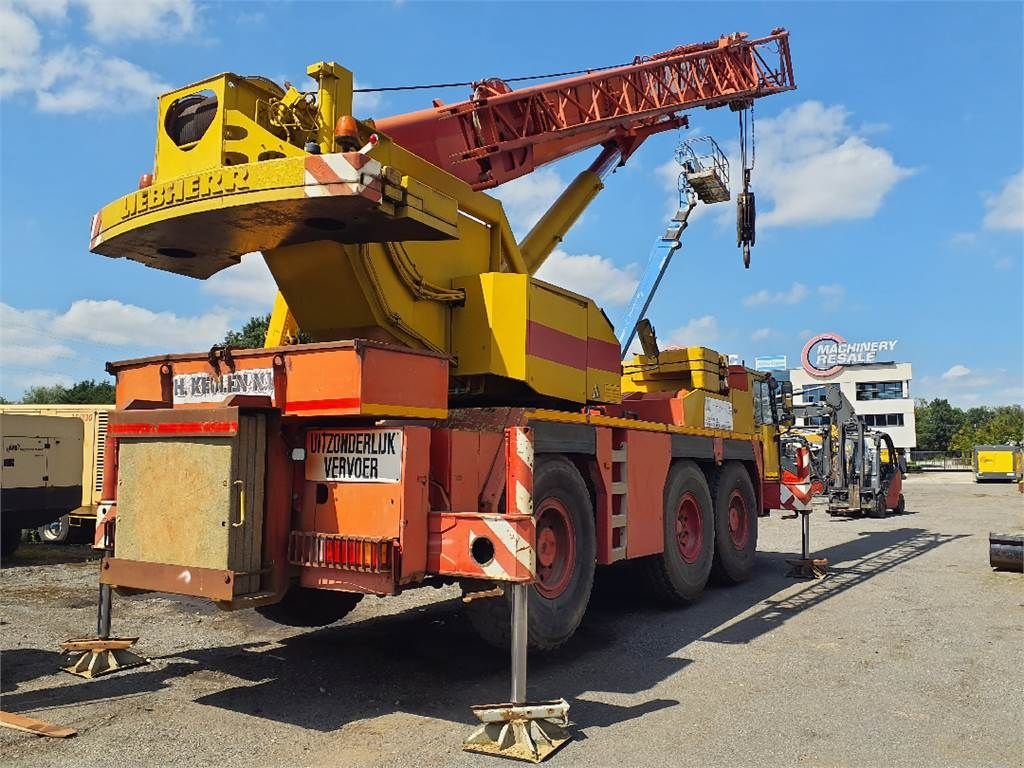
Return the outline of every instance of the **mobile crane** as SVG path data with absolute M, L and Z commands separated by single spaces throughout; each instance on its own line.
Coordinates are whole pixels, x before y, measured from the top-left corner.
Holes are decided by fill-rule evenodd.
M 525 705 L 525 648 L 554 649 L 569 640 L 586 610 L 596 566 L 642 558 L 649 589 L 668 603 L 697 599 L 711 575 L 735 583 L 751 576 L 759 516 L 781 507 L 777 410 L 766 377 L 700 347 L 636 356 L 623 372 L 614 328 L 593 300 L 533 277 L 604 183 L 649 136 L 686 125 L 685 109 L 726 107 L 742 113 L 756 99 L 795 88 L 786 30 L 753 40 L 743 32 L 637 59 L 628 64 L 516 90 L 498 78 L 476 82 L 469 100 L 373 121 L 352 117 L 353 73 L 331 61 L 309 66 L 315 94 L 228 72 L 159 97 L 155 168 L 141 177 L 138 189 L 100 209 L 92 221 L 91 251 L 200 279 L 238 263 L 242 253 L 261 251 L 279 288 L 264 349 L 165 355 L 110 364 L 117 388 L 96 542 L 102 550 L 99 645 L 74 645 L 94 672 L 120 663 L 109 642 L 111 588 L 206 597 L 226 609 L 255 608 L 280 621 L 316 626 L 340 619 L 366 594 L 392 595 L 426 582 L 460 581 L 472 624 L 488 642 L 513 646 L 512 704 L 477 711 L 483 725 L 467 747 L 542 758 L 561 742 L 566 702 Z M 520 242 L 516 242 L 500 203 L 484 191 L 591 146 L 601 151 Z M 299 329 L 314 341 L 295 344 Z

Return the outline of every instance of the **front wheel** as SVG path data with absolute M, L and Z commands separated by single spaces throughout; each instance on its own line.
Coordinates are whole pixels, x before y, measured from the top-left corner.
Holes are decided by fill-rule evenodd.
M 715 541 L 715 556 L 712 573 L 718 583 L 735 584 L 748 580 L 753 570 L 758 534 L 758 520 L 754 487 L 746 468 L 738 462 L 728 462 L 718 473 L 713 485 Z
M 536 552 L 537 580 L 529 590 L 528 613 L 528 639 L 531 650 L 552 650 L 563 644 L 572 636 L 582 619 L 588 605 L 593 584 L 596 560 L 596 544 L 593 508 L 588 490 L 576 467 L 563 456 L 539 456 L 534 475 L 534 513 L 536 520 Z M 467 616 L 475 631 L 488 643 L 501 649 L 510 646 L 511 590 L 506 590 L 505 597 L 475 600 L 466 606 Z
M 906 509 L 905 498 L 903 494 L 899 494 L 897 504 L 893 511 L 894 513 L 899 515 L 904 513 Z

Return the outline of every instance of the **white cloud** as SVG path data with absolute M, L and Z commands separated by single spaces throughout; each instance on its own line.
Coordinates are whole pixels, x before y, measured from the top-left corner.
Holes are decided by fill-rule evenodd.
M 0 4 L 0 96 L 22 93 L 34 96 L 36 107 L 43 112 L 75 114 L 101 107 L 121 111 L 154 106 L 156 95 L 171 88 L 156 75 L 131 62 L 90 46 L 54 46 L 50 38 L 59 39 L 64 36 L 58 25 L 68 20 L 68 3 L 21 2 L 15 5 L 8 2 Z M 83 9 L 88 19 L 86 29 L 103 43 L 116 39 L 165 38 L 191 30 L 195 16 L 193 4 L 184 0 L 153 0 L 132 3 L 98 0 L 75 0 L 74 5 Z
M 71 114 L 88 111 L 102 106 L 115 111 L 126 111 L 137 108 L 155 107 L 157 95 L 172 88 L 151 73 L 132 63 L 117 57 L 106 56 L 94 48 L 78 49 L 66 48 L 47 57 L 42 63 L 38 78 L 31 87 L 35 94 L 37 107 L 44 112 Z
M 114 300 L 83 299 L 74 302 L 63 312 L 40 309 L 20 309 L 0 302 L 0 383 L 4 395 L 15 396 L 28 387 L 55 383 L 70 384 L 74 379 L 94 377 L 102 370 L 102 361 L 116 356 L 127 357 L 165 352 L 169 350 L 202 350 L 222 340 L 236 315 L 219 309 L 190 317 L 168 312 L 159 312 Z
M 774 332 L 769 328 L 758 328 L 751 335 L 751 340 L 755 342 L 763 341 L 771 337 Z
M 700 317 L 691 319 L 687 324 L 671 331 L 666 338 L 666 348 L 674 347 L 709 346 L 715 343 L 719 338 L 720 334 L 716 318 L 711 315 L 705 315 Z
M 802 342 L 806 341 L 816 334 L 815 332 L 809 329 L 803 329 L 798 332 L 798 339 Z
M 941 378 L 945 380 L 958 379 L 968 376 L 972 373 L 970 368 L 961 364 L 955 364 L 942 374 Z
M 763 289 L 744 298 L 743 302 L 745 306 L 751 307 L 769 304 L 795 304 L 805 299 L 810 294 L 807 288 L 803 283 L 794 282 L 788 291 L 771 292 Z
M 182 317 L 170 312 L 156 312 L 134 305 L 112 300 L 81 299 L 74 302 L 66 312 L 54 316 L 51 327 L 54 333 L 62 338 L 79 339 L 102 345 L 151 348 L 158 349 L 203 349 L 222 339 L 230 327 L 231 314 L 220 310 L 190 317 Z
M 555 169 L 543 168 L 495 188 L 491 193 L 502 202 L 511 227 L 518 237 L 524 236 L 550 207 L 567 185 Z
M 104 346 L 125 347 L 156 351 L 176 348 L 187 349 L 202 349 L 222 339 L 230 326 L 231 315 L 223 311 L 215 311 L 195 316 L 180 316 L 170 312 L 158 312 L 113 300 L 82 299 L 73 302 L 64 313 L 34 309 L 23 310 L 0 303 L 0 319 L 3 323 L 3 331 L 0 336 L 3 358 L 8 364 L 16 364 L 17 358 L 9 355 L 9 350 L 27 347 L 50 349 L 52 360 L 73 354 L 64 342 L 81 341 Z M 44 362 L 42 353 L 31 365 Z
M 192 31 L 196 22 L 196 7 L 192 0 L 136 0 L 132 3 L 121 0 L 72 0 L 82 7 L 88 18 L 86 27 L 93 36 L 104 42 L 140 39 L 161 39 L 171 36 L 178 36 Z
M 837 310 L 842 304 L 845 297 L 845 288 L 839 284 L 829 284 L 817 286 L 817 292 L 823 303 L 823 307 L 827 310 L 832 311 Z
M 1024 379 L 1018 367 L 1015 374 L 1003 369 L 973 369 L 963 364 L 955 364 L 939 376 L 923 376 L 913 384 L 914 396 L 926 399 L 943 398 L 960 407 L 968 407 L 978 405 L 992 406 L 1024 403 Z
M 353 94 L 353 104 L 352 109 L 354 116 L 363 119 L 374 116 L 375 112 L 383 105 L 383 95 L 379 92 L 362 92 Z M 353 89 L 373 87 L 354 78 L 353 83 Z
M 202 284 L 201 290 L 226 301 L 229 305 L 245 308 L 264 315 L 271 310 L 277 289 L 276 284 L 261 254 L 257 252 L 243 255 L 240 264 L 228 268 L 217 273 Z
M 973 232 L 956 232 L 950 238 L 950 244 L 954 247 L 969 247 L 975 245 L 977 241 L 977 234 Z
M 617 266 L 609 259 L 598 255 L 572 255 L 556 248 L 536 274 L 540 279 L 592 298 L 599 304 L 614 305 L 623 305 L 629 302 L 637 285 L 636 264 L 630 264 L 624 269 Z
M 898 182 L 912 175 L 913 171 L 898 165 L 889 151 L 873 145 L 849 124 L 849 111 L 840 105 L 827 106 L 817 101 L 808 101 L 786 110 L 776 117 L 758 120 L 756 128 L 757 153 L 752 185 L 755 192 L 772 203 L 770 207 L 761 202 L 758 224 L 763 227 L 829 223 L 833 221 L 870 218 L 878 211 L 885 197 Z M 740 180 L 738 169 L 733 175 L 734 190 Z
M 1024 229 L 1024 169 L 1007 180 L 1003 188 L 999 193 L 987 197 L 986 202 L 987 212 L 983 221 L 985 228 L 991 230 L 1019 230 Z

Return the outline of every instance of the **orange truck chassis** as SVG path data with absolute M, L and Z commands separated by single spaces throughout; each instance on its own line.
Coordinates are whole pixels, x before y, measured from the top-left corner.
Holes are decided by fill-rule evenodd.
M 672 557 L 691 565 L 726 551 L 725 578 L 740 581 L 756 547 L 756 518 L 782 506 L 779 479 L 765 477 L 762 440 L 726 431 L 641 420 L 618 407 L 572 411 L 516 408 L 448 408 L 448 360 L 441 356 L 363 340 L 146 358 L 109 364 L 117 380 L 117 408 L 111 415 L 104 501 L 96 544 L 105 549 L 100 582 L 125 590 L 145 590 L 206 597 L 229 609 L 274 605 L 297 589 L 389 596 L 428 580 L 461 581 L 469 593 L 488 582 L 533 583 L 538 598 L 555 601 L 568 615 L 539 645 L 551 648 L 567 639 L 583 614 L 593 567 L 631 558 Z M 509 477 L 521 453 L 536 470 L 537 489 Z M 748 371 L 735 365 L 728 370 L 734 386 L 742 386 Z M 720 540 L 717 552 L 708 547 L 708 539 Z M 685 583 L 675 590 L 687 598 Z

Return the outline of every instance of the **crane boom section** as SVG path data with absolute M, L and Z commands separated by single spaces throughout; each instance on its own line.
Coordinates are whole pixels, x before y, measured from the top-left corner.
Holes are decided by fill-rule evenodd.
M 307 68 L 318 89 L 311 94 L 261 78 L 224 73 L 162 95 L 158 102 L 156 155 L 152 174 L 143 174 L 138 189 L 102 208 L 93 219 L 90 250 L 203 280 L 238 263 L 243 253 L 261 252 L 279 290 L 266 343 L 274 346 L 303 335 L 317 342 L 362 338 L 440 354 L 450 359 L 452 402 L 544 404 L 616 403 L 620 397 L 619 349 L 611 324 L 592 299 L 543 283 L 532 276 L 601 188 L 603 175 L 622 162 L 649 136 L 687 123 L 679 111 L 693 106 L 745 108 L 753 99 L 794 88 L 786 31 L 753 41 L 740 33 L 636 60 L 633 64 L 517 91 L 494 79 L 479 83 L 471 101 L 376 121 L 357 121 L 351 114 L 353 73 L 333 62 L 321 61 Z M 517 243 L 500 202 L 481 190 L 526 174 L 538 166 L 582 149 L 602 146 L 596 161 L 567 189 L 521 243 Z
M 725 36 L 716 41 L 677 48 L 655 56 L 639 58 L 631 64 L 565 80 L 514 90 L 500 79 L 485 80 L 477 84 L 470 100 L 377 121 L 377 127 L 407 148 L 470 184 L 475 189 L 488 189 L 519 177 L 545 164 L 592 146 L 615 140 L 628 144 L 630 132 L 665 123 L 665 129 L 675 128 L 665 119 L 683 110 L 745 104 L 754 99 L 795 88 L 786 30 L 776 30 L 766 37 L 750 41 L 743 32 Z

